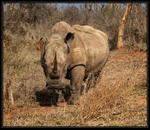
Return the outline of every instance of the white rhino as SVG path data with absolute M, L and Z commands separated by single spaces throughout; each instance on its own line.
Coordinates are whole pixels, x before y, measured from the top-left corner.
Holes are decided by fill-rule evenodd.
M 41 44 L 43 45 L 41 53 L 41 64 L 43 68 L 46 78 L 47 85 L 46 85 L 48 89 L 53 90 L 51 91 L 55 93 L 56 88 L 57 89 L 63 89 L 66 85 L 66 78 L 70 80 L 70 90 L 69 92 L 67 88 L 65 92 L 65 97 L 66 101 L 70 104 L 78 104 L 80 92 L 83 81 L 85 81 L 89 74 L 89 73 L 93 72 L 96 77 L 106 62 L 109 55 L 109 52 L 108 37 L 105 33 L 92 27 L 87 25 L 83 26 L 77 25 L 71 26 L 67 23 L 62 21 L 57 23 L 53 26 L 53 27 L 51 31 L 51 35 L 46 42 L 48 44 Z

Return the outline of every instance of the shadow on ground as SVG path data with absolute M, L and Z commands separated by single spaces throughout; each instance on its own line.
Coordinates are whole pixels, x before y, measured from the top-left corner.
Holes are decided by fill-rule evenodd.
M 39 105 L 42 106 L 52 106 L 53 105 L 53 101 L 54 103 L 55 106 L 57 102 L 56 103 L 57 98 L 57 95 L 55 95 L 56 97 L 52 97 L 52 94 L 44 89 L 42 90 L 37 90 L 35 93 L 36 98 L 36 102 L 39 102 Z M 54 102 L 53 100 L 54 100 L 56 101 Z
M 66 85 L 64 89 L 49 89 L 35 90 L 36 103 L 37 102 L 39 102 L 39 105 L 42 106 L 53 106 L 51 105 L 57 106 L 57 103 L 60 102 L 65 102 L 63 101 L 67 102 L 70 98 L 71 97 L 70 86 L 68 85 Z

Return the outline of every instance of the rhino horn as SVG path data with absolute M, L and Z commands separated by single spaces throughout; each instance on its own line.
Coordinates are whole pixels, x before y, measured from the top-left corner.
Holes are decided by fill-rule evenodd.
M 53 60 L 54 65 L 53 72 L 55 72 L 56 74 L 57 70 L 57 55 L 55 51 L 55 53 L 54 62 Z

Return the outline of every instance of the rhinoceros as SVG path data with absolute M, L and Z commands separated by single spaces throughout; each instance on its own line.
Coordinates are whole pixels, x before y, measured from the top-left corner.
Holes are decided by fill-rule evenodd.
M 92 27 L 87 25 L 82 26 L 77 24 L 72 26 L 71 26 L 67 23 L 63 21 L 62 21 L 57 23 L 52 27 L 50 36 L 46 41 L 42 41 L 46 43 L 41 45 L 43 45 L 41 52 L 41 64 L 43 68 L 45 76 L 46 76 L 46 85 L 47 89 L 51 90 L 52 93 L 56 93 L 57 90 L 63 90 L 65 99 L 68 104 L 78 104 L 79 102 L 81 88 L 84 82 L 87 79 L 88 75 L 92 72 L 96 77 L 105 64 L 108 58 L 109 54 L 108 35 L 103 32 Z

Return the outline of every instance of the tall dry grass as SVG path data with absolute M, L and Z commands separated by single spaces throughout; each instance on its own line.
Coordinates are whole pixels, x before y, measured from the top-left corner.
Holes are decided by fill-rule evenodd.
M 82 117 L 84 121 L 92 120 L 92 119 L 96 120 L 100 120 L 108 122 L 111 118 L 111 116 L 116 114 L 123 113 L 125 106 L 127 98 L 128 98 L 133 90 L 141 86 L 145 86 L 146 88 L 147 80 L 146 65 L 147 67 L 146 59 L 141 56 L 141 59 L 139 56 L 138 58 L 134 57 L 128 55 L 129 51 L 124 54 L 120 54 L 120 56 L 111 56 L 109 60 L 103 70 L 101 78 L 96 86 L 96 88 L 94 88 L 81 98 L 81 106 L 79 107 L 81 116 Z
M 35 101 L 34 93 L 35 93 L 35 87 L 42 88 L 44 87 L 44 77 L 42 69 L 40 65 L 40 52 L 37 52 L 35 48 L 35 43 L 37 41 L 31 38 L 33 37 L 25 35 L 26 36 L 14 35 L 10 32 L 4 32 L 4 41 L 3 41 L 5 48 L 4 46 L 3 53 L 3 58 L 4 68 L 3 75 L 4 81 L 3 79 L 4 87 L 10 79 L 11 81 L 11 88 L 13 89 L 13 93 L 16 106 L 17 104 L 24 105 L 24 104 L 29 105 L 33 103 L 33 99 Z M 37 35 L 37 36 L 41 36 L 41 34 Z M 38 34 L 38 32 L 36 33 L 33 34 Z

